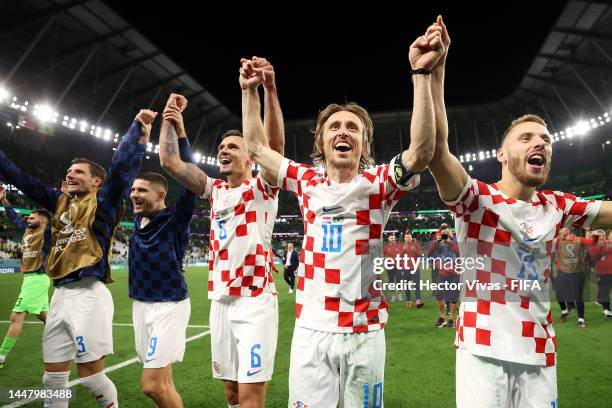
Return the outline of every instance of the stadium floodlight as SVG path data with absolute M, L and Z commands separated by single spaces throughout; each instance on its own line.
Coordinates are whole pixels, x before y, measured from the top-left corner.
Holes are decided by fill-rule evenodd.
M 473 166 L 471 165 L 468 166 L 468 171 L 473 171 Z
M 579 121 L 573 128 L 573 133 L 574 133 L 581 136 L 585 135 L 591 128 L 589 122 L 585 121 Z
M 0 87 L 0 102 L 10 99 L 10 95 L 7 89 L 3 87 Z
M 51 107 L 47 104 L 44 104 L 40 105 L 36 105 L 33 114 L 42 122 L 46 122 L 51 121 L 54 115 L 54 112 Z M 22 106 L 22 111 L 23 109 L 26 106 Z
M 200 161 L 201 157 L 202 157 L 200 153 L 198 152 L 194 153 L 194 156 L 193 156 L 196 162 Z
M 607 145 L 611 144 L 611 142 L 612 141 L 608 140 L 606 142 Z

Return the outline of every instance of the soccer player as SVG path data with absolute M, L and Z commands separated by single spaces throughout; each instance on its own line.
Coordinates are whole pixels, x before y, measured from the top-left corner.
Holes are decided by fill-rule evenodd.
M 401 279 L 401 270 L 397 268 L 395 264 L 396 256 L 400 254 L 401 250 L 401 246 L 397 245 L 397 239 L 395 234 L 391 234 L 388 238 L 388 244 L 383 246 L 383 253 L 386 259 L 387 258 L 393 259 L 393 263 L 391 267 L 387 269 L 387 276 L 389 284 L 396 284 L 400 283 Z M 395 289 L 392 293 L 391 298 L 391 302 L 401 301 L 401 292 L 399 289 Z
M 552 155 L 551 137 L 543 120 L 534 115 L 526 115 L 514 120 L 503 135 L 497 158 L 503 168 L 500 182 L 489 184 L 471 178 L 456 157 L 449 152 L 448 131 L 443 95 L 445 55 L 434 69 L 432 87 L 436 112 L 436 141 L 434 158 L 429 166 L 437 185 L 441 197 L 455 214 L 457 240 L 464 261 L 482 262 L 484 267 L 464 272 L 490 288 L 482 290 L 465 290 L 459 312 L 456 331 L 456 400 L 458 408 L 501 407 L 557 407 L 556 342 L 547 294 L 550 269 L 550 256 L 558 231 L 565 225 L 612 225 L 612 202 L 585 201 L 564 192 L 535 190 L 547 181 Z M 447 47 L 451 41 L 442 19 L 438 17 L 431 30 L 443 29 L 442 39 Z M 516 282 L 531 283 L 531 290 L 516 289 Z
M 45 272 L 44 264 L 49 248 L 49 240 L 45 238 L 46 230 L 50 224 L 51 216 L 46 210 L 38 209 L 32 211 L 25 222 L 12 206 L 7 197 L 6 189 L 0 185 L 0 201 L 4 207 L 7 216 L 22 236 L 22 250 L 21 271 L 24 275 L 21 289 L 10 316 L 10 326 L 0 348 L 0 368 L 4 366 L 5 361 L 21 334 L 24 321 L 28 313 L 35 314 L 44 324 L 49 306 L 48 297 L 48 292 L 50 281 Z
M 594 242 L 588 248 L 589 256 L 594 264 L 596 273 L 598 286 L 597 299 L 598 303 L 602 306 L 604 315 L 608 318 L 612 318 L 612 312 L 610 309 L 610 293 L 612 290 L 612 231 L 610 231 L 606 241 L 606 235 L 604 230 L 595 230 L 592 235 Z
M 556 244 L 556 249 L 553 255 L 556 259 L 557 263 L 557 273 L 555 277 L 555 289 L 558 301 L 562 312 L 559 320 L 564 323 L 569 315 L 573 307 L 576 307 L 578 315 L 577 326 L 584 329 L 586 325 L 584 318 L 585 310 L 583 296 L 583 292 L 585 277 L 585 273 L 587 266 L 587 247 L 592 241 L 588 239 L 575 236 L 567 226 L 560 229 L 558 238 Z
M 110 243 L 117 223 L 122 194 L 134 177 L 146 148 L 140 141 L 148 140 L 151 124 L 156 114 L 148 110 L 141 110 L 118 146 L 107 173 L 103 167 L 94 161 L 82 158 L 74 159 L 66 174 L 66 193 L 61 192 L 22 171 L 0 151 L 0 172 L 8 182 L 14 185 L 26 195 L 54 214 L 51 229 L 51 246 L 46 262 L 46 272 L 53 280 L 55 291 L 51 301 L 43 336 L 43 356 L 45 368 L 43 383 L 46 388 L 66 388 L 72 364 L 75 360 L 80 383 L 96 398 L 99 407 L 118 407 L 116 387 L 103 371 L 105 356 L 113 353 L 112 324 L 114 309 L 111 294 L 105 284 L 112 281 L 109 260 Z M 67 400 L 45 400 L 46 407 L 68 407 Z
M 249 155 L 261 166 L 264 179 L 271 185 L 280 187 L 297 195 L 304 219 L 303 253 L 298 273 L 296 307 L 297 318 L 292 342 L 289 381 L 289 406 L 335 407 L 382 406 L 385 353 L 384 327 L 388 317 L 388 305 L 381 291 L 375 289 L 374 258 L 382 256 L 382 233 L 391 211 L 399 199 L 419 183 L 418 173 L 426 168 L 434 149 L 434 119 L 429 72 L 443 51 L 439 32 L 418 38 L 410 47 L 409 58 L 413 73 L 414 97 L 410 147 L 386 164 L 372 167 L 371 148 L 373 133 L 372 121 L 366 110 L 354 103 L 343 105 L 332 104 L 319 113 L 316 126 L 313 159 L 325 171 L 322 176 L 311 166 L 294 163 L 268 147 L 265 129 L 261 124 L 258 85 L 265 80 L 265 72 L 249 62 L 243 62 L 240 79 L 243 96 L 243 123 Z
M 270 188 L 259 175 L 252 177 L 252 165 L 241 132 L 235 129 L 225 132 L 218 147 L 219 172 L 227 181 L 210 177 L 194 165 L 180 160 L 176 147 L 176 137 L 168 121 L 164 120 L 161 128 L 168 127 L 167 137 L 160 139 L 160 160 L 164 169 L 193 192 L 210 202 L 211 218 L 208 297 L 211 301 L 210 318 L 212 366 L 213 377 L 224 381 L 225 394 L 229 407 L 263 407 L 265 403 L 266 384 L 272 377 L 278 330 L 278 305 L 275 286 L 272 279 L 270 254 L 272 233 L 278 206 L 278 189 Z M 253 57 L 254 64 L 267 73 L 264 118 L 271 143 L 278 152 L 284 151 L 284 126 L 276 89 L 274 69 L 266 59 Z
M 408 259 L 408 264 L 409 268 L 403 271 L 403 279 L 408 282 L 412 281 L 415 285 L 415 293 L 416 307 L 420 309 L 426 304 L 421 299 L 420 280 L 420 273 L 419 262 L 422 255 L 422 251 L 418 242 L 414 241 L 410 230 L 406 230 L 404 236 L 404 242 L 401 249 L 402 256 L 406 256 Z M 406 303 L 406 307 L 410 309 L 413 307 L 410 290 L 408 287 L 405 291 Z M 414 264 L 414 270 L 412 268 Z
M 439 230 L 440 234 L 437 237 L 435 241 L 431 243 L 428 249 L 428 256 L 432 263 L 432 269 L 435 273 L 436 278 L 435 282 L 440 285 L 455 285 L 459 283 L 459 276 L 456 272 L 455 267 L 455 262 L 459 254 L 459 249 L 456 243 L 452 241 L 452 233 L 448 224 L 443 224 Z M 442 287 L 434 291 L 434 296 L 436 300 L 438 308 L 439 316 L 435 324 L 436 328 L 449 327 L 454 329 L 454 320 L 459 298 L 459 291 L 450 287 Z M 445 312 L 448 304 L 450 318 L 446 321 Z
M 174 203 L 167 206 L 165 201 L 169 185 L 165 177 L 157 173 L 148 172 L 139 174 L 135 179 L 130 190 L 130 199 L 135 217 L 133 234 L 129 246 L 129 295 L 133 300 L 132 314 L 137 355 L 144 364 L 141 380 L 141 387 L 144 394 L 153 399 L 158 407 L 183 407 L 182 401 L 174 386 L 172 375 L 172 363 L 182 361 L 185 350 L 186 331 L 191 309 L 186 283 L 183 274 L 183 260 L 189 239 L 189 226 L 195 207 L 196 195 L 183 187 Z M 176 105 L 170 105 L 164 110 L 163 117 L 173 123 L 177 135 L 181 160 L 192 163 L 191 151 L 184 127 L 181 111 Z

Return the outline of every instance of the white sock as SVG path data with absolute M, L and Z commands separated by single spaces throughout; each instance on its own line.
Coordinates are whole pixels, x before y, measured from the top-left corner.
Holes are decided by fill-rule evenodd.
M 566 309 L 562 311 L 562 314 L 568 314 L 569 313 L 568 309 Z
M 54 389 L 64 389 L 68 388 L 69 371 L 65 372 L 49 372 L 45 371 L 43 377 L 43 384 L 45 388 Z M 44 402 L 44 408 L 67 408 L 69 404 L 68 400 L 63 401 L 59 400 L 46 399 Z
M 229 405 L 228 403 L 228 408 L 240 408 L 240 405 L 239 404 L 233 405 Z
M 80 383 L 94 396 L 100 408 L 118 408 L 119 406 L 117 396 L 117 390 L 113 382 L 108 378 L 104 372 L 99 372 L 99 373 L 86 377 L 80 379 Z

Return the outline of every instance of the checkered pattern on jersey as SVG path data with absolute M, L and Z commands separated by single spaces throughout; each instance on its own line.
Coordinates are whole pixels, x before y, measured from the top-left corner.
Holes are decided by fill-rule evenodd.
M 209 199 L 211 208 L 211 227 L 209 243 L 209 279 L 208 283 L 209 299 L 218 299 L 224 296 L 239 296 L 254 297 L 266 292 L 276 292 L 272 277 L 272 271 L 270 255 L 272 229 L 275 221 L 277 209 L 278 188 L 271 187 L 260 175 L 245 181 L 240 187 L 233 188 L 225 181 L 217 179 L 209 179 L 213 184 Z
M 372 168 L 357 176 L 351 183 L 337 184 L 320 175 L 310 166 L 296 163 L 285 159 L 279 173 L 279 186 L 297 196 L 304 219 L 304 239 L 298 271 L 296 309 L 297 323 L 303 327 L 334 332 L 366 332 L 383 328 L 387 320 L 388 305 L 381 291 L 374 289 L 374 281 L 379 278 L 373 273 L 373 258 L 382 256 L 382 233 L 392 208 L 399 199 L 418 184 L 418 175 L 413 176 L 405 186 L 398 187 L 393 178 L 393 163 Z
M 176 201 L 154 216 L 149 218 L 147 223 L 144 227 L 140 228 L 143 217 L 139 216 L 135 217 L 134 231 L 130 242 L 129 253 L 129 294 L 131 298 L 141 301 L 153 302 L 172 301 L 179 301 L 188 297 L 187 287 L 183 274 L 183 258 L 187 248 L 189 232 L 189 225 L 195 209 L 196 195 L 183 186 Z M 179 143 L 180 156 L 183 161 L 192 162 L 192 152 L 187 138 L 180 138 Z
M 581 200 L 569 194 L 549 191 L 537 192 L 530 203 L 521 202 L 505 196 L 493 185 L 474 180 L 469 180 L 459 199 L 447 205 L 456 215 L 457 238 L 464 258 L 481 258 L 484 267 L 467 272 L 464 277 L 464 295 L 456 327 L 456 347 L 466 346 L 474 354 L 535 365 L 555 365 L 556 342 L 549 305 L 542 294 L 546 292 L 550 273 L 550 254 L 554 251 L 555 239 L 564 224 L 586 225 L 595 217 L 599 207 L 598 202 Z M 524 256 L 541 256 L 541 260 L 533 262 L 536 277 L 521 275 L 525 270 Z M 540 283 L 542 290 L 532 291 L 519 287 L 520 281 L 535 279 Z M 492 284 L 496 289 L 469 288 L 465 283 L 474 280 L 483 285 Z

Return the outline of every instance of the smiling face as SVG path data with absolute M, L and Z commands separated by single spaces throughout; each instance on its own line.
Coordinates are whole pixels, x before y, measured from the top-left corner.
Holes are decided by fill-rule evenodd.
M 390 244 L 392 244 L 392 245 L 396 243 L 396 236 L 394 235 L 390 235 L 388 239 Z
M 321 165 L 325 167 L 328 173 L 334 170 L 351 170 L 362 171 L 374 160 L 370 157 L 373 129 L 371 118 L 365 109 L 354 103 L 350 103 L 343 105 L 333 104 L 329 105 L 318 114 L 315 132 L 315 141 L 312 156 L 315 165 Z
M 340 111 L 331 115 L 324 125 L 323 136 L 322 140 L 326 166 L 331 168 L 344 169 L 358 168 L 361 157 L 363 153 L 363 136 L 364 128 L 358 116 L 353 113 L 346 111 Z
M 93 174 L 91 170 L 91 166 L 87 163 L 74 163 L 69 168 L 66 175 L 67 190 L 69 194 L 87 194 L 96 191 L 103 182 L 102 178 Z
M 217 158 L 220 164 L 220 174 L 224 176 L 241 175 L 246 173 L 250 174 L 252 163 L 246 148 L 243 137 L 231 135 L 225 137 L 218 146 L 218 153 Z
M 132 203 L 134 215 L 148 216 L 153 215 L 160 211 L 164 206 L 164 200 L 167 193 L 158 184 L 142 179 L 136 178 L 133 183 L 130 193 L 130 199 Z
M 552 151 L 551 138 L 547 129 L 543 124 L 532 121 L 527 121 L 516 125 L 508 132 L 503 141 L 502 146 L 497 152 L 498 159 L 502 164 L 503 168 L 509 172 L 514 178 L 522 184 L 529 187 L 538 187 L 546 183 L 550 169 L 552 157 Z

